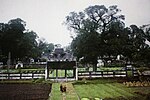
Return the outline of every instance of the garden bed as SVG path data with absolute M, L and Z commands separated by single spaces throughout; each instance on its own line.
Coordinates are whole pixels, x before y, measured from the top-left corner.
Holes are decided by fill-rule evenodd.
M 51 92 L 51 84 L 34 83 L 33 83 L 0 83 L 0 100 L 47 100 L 50 92 Z

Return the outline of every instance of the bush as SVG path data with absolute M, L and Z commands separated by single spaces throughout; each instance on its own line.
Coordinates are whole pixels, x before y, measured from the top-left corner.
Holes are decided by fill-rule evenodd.
M 150 86 L 150 82 L 149 81 L 145 81 L 141 82 L 139 81 L 135 82 L 136 81 L 132 82 L 124 82 L 122 83 L 128 87 L 145 87 Z
M 38 79 L 34 79 L 33 82 L 36 83 L 42 83 L 46 80 L 44 78 L 40 78 Z

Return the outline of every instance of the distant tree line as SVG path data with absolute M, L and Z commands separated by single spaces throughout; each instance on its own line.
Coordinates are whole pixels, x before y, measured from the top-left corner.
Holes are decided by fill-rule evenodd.
M 8 23 L 0 23 L 0 62 L 4 62 L 2 63 L 6 64 L 8 57 L 9 52 L 11 53 L 11 57 L 12 63 L 13 63 L 18 60 L 24 61 L 26 62 L 30 59 L 28 58 L 33 58 L 35 59 L 40 58 L 42 53 L 44 53 L 52 51 L 54 49 L 54 45 L 52 43 L 48 43 L 43 39 L 39 39 L 38 35 L 33 31 L 29 31 L 29 30 L 25 28 L 26 24 L 26 22 L 19 18 L 15 19 L 10 20 Z
M 109 6 L 108 8 L 103 5 L 96 5 L 94 6 L 90 6 L 83 11 L 81 12 L 72 12 L 67 16 L 66 17 L 65 23 L 68 27 L 69 30 L 73 29 L 76 34 L 71 44 L 72 51 L 73 51 L 78 60 L 82 57 L 82 62 L 86 64 L 92 64 L 94 68 L 94 70 L 96 70 L 97 60 L 101 58 L 104 62 L 111 61 L 116 59 L 119 54 L 125 62 L 128 62 L 144 66 L 150 66 L 150 58 L 149 60 L 150 54 L 150 43 L 149 45 L 145 42 L 150 42 L 150 27 L 146 29 L 146 25 L 141 27 L 140 28 L 135 25 L 131 25 L 130 27 L 125 27 L 125 23 L 124 22 L 125 16 L 119 13 L 122 11 L 115 5 Z

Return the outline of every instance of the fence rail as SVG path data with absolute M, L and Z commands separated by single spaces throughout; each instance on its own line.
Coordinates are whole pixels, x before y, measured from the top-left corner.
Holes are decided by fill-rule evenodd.
M 92 78 L 96 77 L 94 78 L 99 77 L 127 77 L 128 76 L 128 72 L 125 70 L 118 70 L 114 71 L 95 71 L 97 72 L 89 71 L 78 71 L 78 77 L 80 78 L 85 77 L 90 78 L 94 77 Z M 133 70 L 131 71 L 132 73 L 131 72 L 132 76 L 137 76 L 138 75 L 136 70 Z
M 116 70 L 114 71 L 95 71 L 97 72 L 89 71 L 78 71 L 78 77 L 81 78 L 85 77 L 89 78 L 93 78 L 106 77 L 128 77 L 130 73 L 131 76 L 132 74 L 133 78 L 134 76 L 138 76 L 138 74 L 136 70 L 131 70 L 129 74 L 128 72 L 129 71 L 123 70 Z M 0 72 L 0 79 L 29 79 L 40 78 L 44 78 L 45 76 L 45 70 L 33 70 L 35 71 L 31 70 L 26 70 L 28 71 L 14 72 L 8 72 L 10 73 L 6 72 Z
M 11 73 L 13 72 L 7 73 L 8 72 L 0 73 L 0 79 L 30 79 L 39 78 L 43 78 L 45 75 L 45 71 L 33 71 L 35 72 L 30 71 L 28 72 L 23 72 L 25 73 L 20 72 L 14 73 L 15 72 Z

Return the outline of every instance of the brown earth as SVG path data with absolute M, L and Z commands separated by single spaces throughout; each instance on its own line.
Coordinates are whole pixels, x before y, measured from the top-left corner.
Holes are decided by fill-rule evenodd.
M 1 82 L 0 87 L 0 100 L 47 100 L 50 92 L 51 92 L 51 84 L 33 84 L 29 83 L 31 84 L 27 83 L 29 84 L 25 83 L 8 83 L 2 84 Z

